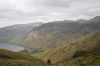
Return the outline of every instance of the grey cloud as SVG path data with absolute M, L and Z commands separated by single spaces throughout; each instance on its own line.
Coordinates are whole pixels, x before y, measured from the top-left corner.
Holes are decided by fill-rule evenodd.
M 60 1 L 56 0 L 45 0 L 44 5 L 50 6 L 53 7 L 69 7 L 70 5 L 69 3 L 68 5 L 68 0 L 58 0 Z
M 0 23 L 3 23 L 3 25 L 8 23 L 11 24 L 22 23 L 26 23 L 40 21 L 46 22 L 58 20 L 74 19 L 77 19 L 84 18 L 88 19 L 94 16 L 100 15 L 100 0 L 0 0 Z

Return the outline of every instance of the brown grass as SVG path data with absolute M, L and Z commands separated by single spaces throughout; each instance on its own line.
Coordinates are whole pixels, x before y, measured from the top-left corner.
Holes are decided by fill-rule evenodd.
M 42 58 L 46 63 L 50 58 L 51 62 L 51 63 L 55 63 L 66 59 L 72 59 L 74 55 L 77 51 L 83 51 L 87 52 L 87 53 L 92 51 L 93 49 L 94 51 L 95 46 L 96 48 L 99 43 L 100 45 L 99 41 L 100 43 L 100 31 L 97 32 L 92 34 L 91 34 L 87 36 L 83 37 L 79 39 L 66 44 L 63 46 L 58 48 L 53 51 L 49 52 L 47 55 L 42 57 Z

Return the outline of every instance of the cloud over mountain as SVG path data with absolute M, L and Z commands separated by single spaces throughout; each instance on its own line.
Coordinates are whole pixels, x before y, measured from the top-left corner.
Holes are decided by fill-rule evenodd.
M 88 19 L 95 16 L 100 15 L 100 1 L 98 0 L 0 0 L 0 26 L 4 26 L 18 23 L 24 23 L 41 21 L 45 22 L 59 20 L 74 19 L 78 19 L 83 18 Z

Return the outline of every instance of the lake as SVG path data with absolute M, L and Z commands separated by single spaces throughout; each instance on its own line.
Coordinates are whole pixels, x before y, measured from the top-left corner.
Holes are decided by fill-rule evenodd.
M 0 43 L 0 48 L 3 49 L 4 49 L 17 52 L 23 50 L 24 50 L 24 48 L 17 45 L 15 45 L 7 43 Z

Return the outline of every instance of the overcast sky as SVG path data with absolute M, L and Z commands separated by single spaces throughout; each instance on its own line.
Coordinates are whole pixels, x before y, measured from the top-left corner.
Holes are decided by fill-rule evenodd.
M 0 0 L 0 27 L 6 26 L 14 24 L 20 24 L 36 22 L 48 22 L 52 21 L 65 20 L 70 20 L 83 19 L 81 18 L 85 19 L 89 19 L 95 16 L 99 16 L 100 14 L 100 0 Z

